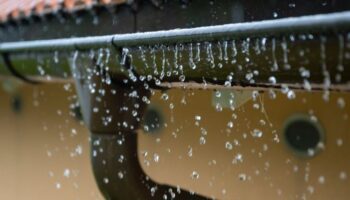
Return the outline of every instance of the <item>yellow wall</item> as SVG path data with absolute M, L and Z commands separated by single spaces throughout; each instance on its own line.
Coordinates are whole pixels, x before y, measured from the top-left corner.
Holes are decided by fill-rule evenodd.
M 79 122 L 69 115 L 69 105 L 72 101 L 73 93 L 65 91 L 63 85 L 58 84 L 38 86 L 22 86 L 17 93 L 22 97 L 23 109 L 18 113 L 14 113 L 11 108 L 11 95 L 0 90 L 0 157 L 1 161 L 0 168 L 0 199 L 36 199 L 55 199 L 59 200 L 66 199 L 101 199 L 100 194 L 95 184 L 90 165 L 88 139 L 88 130 L 78 123 Z M 78 146 L 82 146 L 82 154 L 75 153 Z M 67 168 L 71 174 L 68 178 L 63 175 Z M 77 135 L 71 134 L 75 128 Z M 62 187 L 57 189 L 58 182 Z
M 259 104 L 260 109 L 253 109 L 254 102 L 250 100 L 233 112 L 225 107 L 222 112 L 217 112 L 212 105 L 212 91 L 168 90 L 169 100 L 163 100 L 159 91 L 152 98 L 152 104 L 164 115 L 167 126 L 154 135 L 141 132 L 138 140 L 139 159 L 145 172 L 156 181 L 189 189 L 204 195 L 227 199 L 300 199 L 303 195 L 310 199 L 348 199 L 349 191 L 349 178 L 342 180 L 339 175 L 343 172 L 350 177 L 349 140 L 350 125 L 349 121 L 350 105 L 346 105 L 342 110 L 337 103 L 339 97 L 350 103 L 350 94 L 332 93 L 329 103 L 322 101 L 322 93 L 297 93 L 295 100 L 288 100 L 285 95 L 279 93 L 274 101 L 264 94 L 255 103 Z M 93 179 L 89 157 L 88 130 L 70 114 L 69 104 L 76 102 L 72 84 L 68 93 L 63 84 L 48 84 L 37 86 L 22 86 L 13 94 L 0 90 L 0 199 L 102 199 Z M 306 159 L 297 156 L 290 151 L 284 143 L 281 130 L 286 119 L 296 113 L 312 113 L 316 116 L 326 133 L 325 149 L 315 157 Z M 11 99 L 16 94 L 21 95 L 23 107 L 18 114 L 11 109 Z M 207 130 L 206 145 L 199 145 L 200 127 Z M 252 138 L 250 133 L 255 127 L 265 132 L 261 138 Z M 226 140 L 234 144 L 234 139 L 240 143 L 231 150 L 225 148 Z M 233 165 L 232 160 L 239 153 L 243 155 L 243 162 Z M 192 171 L 198 171 L 199 179 L 191 179 Z M 195 125 L 195 115 L 201 115 L 201 120 L 198 126 Z M 248 179 L 243 181 L 238 178 L 244 173 Z M 159 162 L 154 162 L 154 154 L 159 154 Z M 82 155 L 76 152 L 78 146 L 82 146 Z M 227 128 L 228 121 L 233 121 L 233 128 Z M 70 177 L 63 176 L 66 169 L 70 171 Z M 192 157 L 187 156 L 190 148 L 192 148 Z M 232 119 L 232 113 L 237 114 L 237 120 Z M 323 176 L 326 181 L 322 184 L 319 180 Z M 170 103 L 174 103 L 174 109 L 170 109 Z M 261 120 L 265 121 L 267 125 L 261 125 Z M 60 189 L 56 189 L 57 183 L 61 185 Z M 247 133 L 246 140 L 243 133 Z M 340 138 L 343 144 L 339 145 Z
M 225 199 L 300 199 L 304 196 L 308 199 L 349 199 L 350 186 L 349 177 L 342 181 L 341 174 L 350 176 L 350 125 L 349 121 L 350 105 L 340 108 L 338 102 L 341 98 L 346 102 L 350 102 L 350 94 L 331 93 L 329 102 L 325 102 L 322 97 L 323 92 L 297 92 L 295 99 L 291 100 L 287 98 L 285 94 L 277 93 L 277 99 L 270 99 L 268 94 L 262 93 L 256 102 L 250 101 L 238 108 L 234 112 L 226 108 L 221 112 L 217 112 L 212 103 L 212 91 L 194 91 L 170 90 L 166 101 L 162 99 L 160 93 L 153 97 L 153 103 L 163 112 L 167 126 L 160 132 L 152 135 L 148 134 L 141 134 L 139 140 L 139 155 L 144 171 L 159 182 L 181 186 L 205 195 Z M 295 114 L 301 114 L 310 115 L 312 112 L 325 131 L 325 148 L 317 156 L 310 158 L 303 158 L 296 155 L 287 147 L 282 134 L 283 125 L 287 119 Z M 201 128 L 207 129 L 206 145 L 200 145 Z M 263 136 L 259 138 L 253 138 L 250 133 L 255 129 L 263 130 Z M 237 154 L 242 154 L 244 162 L 232 165 L 232 161 Z M 234 145 L 232 150 L 225 149 L 227 140 L 233 144 L 236 139 L 239 143 L 238 147 Z M 195 115 L 201 116 L 200 126 L 195 125 Z M 191 175 L 194 170 L 199 173 L 199 179 L 192 179 Z M 243 173 L 247 177 L 246 181 L 239 180 Z M 235 124 L 231 129 L 226 125 L 231 121 Z M 154 161 L 154 154 L 159 155 L 159 162 Z M 259 104 L 259 109 L 253 108 L 253 104 Z M 174 103 L 174 109 L 170 109 L 169 104 Z M 192 147 L 192 157 L 187 156 Z M 236 114 L 237 119 L 232 119 L 232 114 Z M 340 138 L 343 144 L 338 146 Z M 261 120 L 265 121 L 266 125 L 261 124 Z M 322 184 L 323 176 L 326 181 Z M 243 133 L 247 135 L 246 140 Z

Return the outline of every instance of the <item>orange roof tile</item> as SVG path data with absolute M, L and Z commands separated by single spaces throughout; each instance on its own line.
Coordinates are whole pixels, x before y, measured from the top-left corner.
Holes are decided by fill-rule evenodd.
M 0 21 L 4 22 L 10 18 L 16 19 L 18 18 L 25 17 L 29 16 L 33 14 L 36 15 L 40 15 L 44 13 L 57 11 L 58 9 L 62 9 L 70 11 L 80 8 L 89 8 L 94 5 L 118 4 L 127 2 L 127 0 L 0 0 Z

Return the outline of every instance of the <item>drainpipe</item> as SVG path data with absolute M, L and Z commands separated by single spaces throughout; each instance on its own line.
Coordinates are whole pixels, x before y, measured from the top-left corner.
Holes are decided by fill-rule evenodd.
M 75 74 L 75 83 L 82 111 L 84 121 L 91 133 L 91 160 L 93 172 L 98 186 L 103 195 L 107 199 L 136 199 L 145 200 L 154 198 L 159 199 L 163 198 L 163 195 L 174 195 L 178 198 L 183 199 L 207 199 L 198 195 L 192 195 L 186 191 L 182 191 L 178 193 L 176 188 L 156 183 L 145 174 L 139 164 L 137 146 L 137 131 L 140 125 L 146 104 L 142 99 L 149 98 L 150 94 L 141 81 L 130 84 L 123 84 L 112 77 L 110 82 L 104 79 L 104 71 L 100 67 L 93 62 L 91 66 L 87 66 L 91 71 L 88 82 L 86 77 Z M 92 90 L 91 85 L 95 86 Z

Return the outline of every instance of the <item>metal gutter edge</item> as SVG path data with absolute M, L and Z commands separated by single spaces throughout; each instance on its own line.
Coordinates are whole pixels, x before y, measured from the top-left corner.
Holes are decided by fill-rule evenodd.
M 161 31 L 113 35 L 75 38 L 61 39 L 43 40 L 20 42 L 12 42 L 0 44 L 0 53 L 26 52 L 31 51 L 42 51 L 75 50 L 86 50 L 92 48 L 102 48 L 109 47 L 113 45 L 122 47 L 127 46 L 148 45 L 161 44 L 176 43 L 195 42 L 234 39 L 243 37 L 266 36 L 276 36 L 281 34 L 305 32 L 315 33 L 331 31 L 337 31 L 345 29 L 350 29 L 350 11 L 336 13 L 287 18 L 254 22 L 230 24 L 186 29 L 177 29 Z

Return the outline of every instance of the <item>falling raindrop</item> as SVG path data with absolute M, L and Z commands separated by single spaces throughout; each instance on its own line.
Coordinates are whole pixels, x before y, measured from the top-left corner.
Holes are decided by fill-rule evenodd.
M 238 176 L 239 180 L 242 181 L 246 181 L 247 179 L 247 175 L 243 173 L 240 173 Z
M 272 38 L 271 42 L 272 48 L 271 46 L 272 52 L 272 59 L 273 65 L 271 69 L 271 71 L 278 71 L 279 67 L 277 62 L 276 53 L 276 39 L 274 38 Z
M 237 153 L 234 158 L 232 162 L 232 164 L 236 164 L 244 162 L 243 161 L 243 155 L 239 153 Z
M 54 58 L 53 56 L 54 62 L 55 63 L 57 64 L 59 61 L 59 55 L 58 51 L 55 51 L 54 54 Z
M 278 13 L 277 12 L 273 12 L 273 17 L 276 18 L 278 17 Z
M 124 173 L 120 171 L 118 173 L 118 177 L 119 179 L 123 179 L 124 177 Z
M 193 45 L 191 42 L 189 45 L 189 65 L 192 70 L 195 70 L 196 68 L 196 64 L 194 63 L 193 56 Z
M 195 180 L 199 179 L 199 173 L 197 171 L 193 171 L 191 174 L 191 178 Z
M 284 68 L 285 70 L 289 70 L 291 67 L 288 61 L 288 47 L 287 42 L 285 37 L 283 37 L 282 40 L 281 47 L 282 45 L 283 55 L 283 62 Z
M 233 39 L 231 49 L 232 49 L 232 53 L 231 57 L 232 57 L 231 63 L 234 64 L 238 61 L 236 59 L 237 53 L 237 49 L 235 41 Z
M 154 157 L 154 162 L 159 162 L 160 156 L 158 154 L 154 154 L 153 159 Z
M 229 61 L 228 54 L 228 49 L 227 51 L 228 45 L 228 41 L 224 41 L 223 43 L 224 55 L 223 54 L 224 57 L 223 58 L 226 63 L 227 63 L 228 59 Z
M 252 136 L 257 138 L 261 138 L 263 136 L 263 132 L 262 131 L 258 129 L 254 129 L 252 132 Z
M 201 136 L 199 139 L 199 144 L 202 145 L 206 144 L 206 140 L 204 136 Z
M 193 151 L 192 147 L 189 147 L 188 154 L 189 157 L 192 157 L 193 155 Z
M 336 141 L 337 146 L 339 146 L 339 147 L 343 145 L 343 140 L 340 138 L 339 137 Z
M 232 142 L 231 144 L 228 140 L 225 144 L 225 148 L 229 150 L 232 150 L 233 148 Z
M 343 98 L 339 97 L 337 100 L 337 104 L 339 108 L 343 109 L 346 105 L 345 100 Z
M 325 182 L 325 177 L 324 176 L 320 176 L 318 177 L 318 181 L 320 184 L 324 184 Z
M 347 178 L 347 173 L 345 171 L 341 171 L 339 174 L 340 181 L 341 180 L 346 180 Z
M 268 80 L 271 84 L 276 84 L 277 82 L 276 78 L 274 76 L 270 76 Z
M 129 54 L 129 49 L 127 48 L 123 48 L 122 51 L 122 55 L 120 63 L 121 65 L 125 65 L 126 63 L 127 57 Z
M 221 92 L 220 91 L 216 91 L 215 94 L 216 97 L 219 98 L 221 97 Z
M 228 129 L 229 128 L 233 128 L 234 125 L 232 121 L 229 121 L 227 124 Z
M 221 112 L 223 109 L 222 105 L 219 103 L 217 103 L 215 107 L 216 111 Z
M 201 121 L 201 116 L 200 115 L 196 115 L 195 118 L 196 121 Z
M 161 99 L 165 101 L 167 101 L 169 99 L 169 95 L 167 93 L 163 93 L 161 96 Z
M 287 93 L 287 98 L 290 99 L 295 99 L 296 97 L 295 92 L 293 90 L 289 90 Z
M 56 189 L 61 189 L 61 185 L 58 181 L 55 185 Z
M 70 170 L 69 169 L 65 169 L 63 173 L 63 176 L 67 178 L 69 178 L 70 174 Z

